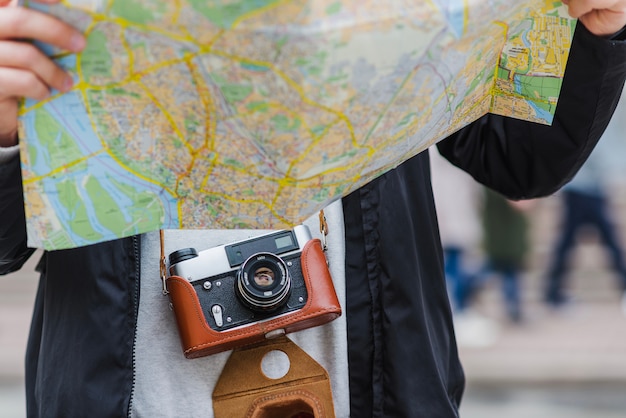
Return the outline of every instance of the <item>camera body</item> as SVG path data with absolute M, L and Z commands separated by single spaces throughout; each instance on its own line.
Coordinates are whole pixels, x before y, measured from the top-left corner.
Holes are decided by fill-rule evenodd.
M 210 328 L 218 332 L 251 324 L 280 316 L 293 311 L 302 309 L 307 303 L 309 295 L 301 267 L 301 253 L 306 244 L 312 240 L 309 229 L 304 225 L 299 225 L 290 230 L 283 230 L 197 252 L 194 248 L 182 249 L 169 254 L 169 275 L 185 278 L 195 289 L 207 323 Z
M 341 309 L 320 240 L 312 238 L 307 226 L 299 225 L 290 230 L 283 230 L 197 252 L 194 248 L 185 248 L 169 254 L 169 274 L 165 280 L 166 287 L 175 316 L 185 358 L 196 358 L 247 345 L 260 342 L 266 339 L 324 324 L 333 320 L 341 315 Z

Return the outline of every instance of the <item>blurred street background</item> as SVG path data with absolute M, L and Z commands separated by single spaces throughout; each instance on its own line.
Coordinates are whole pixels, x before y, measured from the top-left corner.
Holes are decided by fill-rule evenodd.
M 461 409 L 461 418 L 550 418 L 609 418 L 626 417 L 626 314 L 623 310 L 617 275 L 610 270 L 610 258 L 593 234 L 579 243 L 571 257 L 572 269 L 568 278 L 567 293 L 572 300 L 561 309 L 555 310 L 545 305 L 543 298 L 547 265 L 558 228 L 561 201 L 557 195 L 538 201 L 531 211 L 531 225 L 532 247 L 528 268 L 521 276 L 523 319 L 521 323 L 513 323 L 507 319 L 499 280 L 489 281 L 473 303 L 472 313 L 474 321 L 461 322 L 457 330 L 460 354 L 468 380 L 467 391 Z M 613 186 L 612 206 L 617 217 L 621 240 L 626 243 L 626 184 Z

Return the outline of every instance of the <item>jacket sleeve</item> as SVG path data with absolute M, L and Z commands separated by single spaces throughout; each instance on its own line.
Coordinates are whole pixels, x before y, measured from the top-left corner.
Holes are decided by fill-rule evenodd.
M 21 180 L 20 163 L 19 158 L 12 158 L 10 161 L 0 164 L 0 276 L 18 270 L 35 250 L 27 248 L 27 242 L 25 221 L 23 191 Z
M 438 144 L 439 152 L 454 164 L 471 174 L 477 181 L 513 199 L 525 199 L 549 195 L 570 180 L 588 156 L 604 131 L 618 102 L 626 74 L 626 42 L 599 38 L 588 32 L 582 24 L 577 24 L 553 124 L 548 126 L 490 114 L 469 125 Z

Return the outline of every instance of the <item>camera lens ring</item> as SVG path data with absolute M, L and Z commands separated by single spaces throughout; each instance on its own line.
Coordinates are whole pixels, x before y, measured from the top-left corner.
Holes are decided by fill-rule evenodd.
M 240 267 L 237 276 L 237 280 L 236 293 L 242 303 L 252 310 L 264 312 L 276 310 L 286 302 L 290 294 L 291 288 L 291 279 L 285 262 L 279 257 L 272 253 L 260 252 L 249 257 Z

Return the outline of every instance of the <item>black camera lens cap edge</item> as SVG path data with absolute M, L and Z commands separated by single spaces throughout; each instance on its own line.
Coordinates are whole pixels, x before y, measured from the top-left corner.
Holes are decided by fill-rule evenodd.
M 186 248 L 175 251 L 169 255 L 169 260 L 170 266 L 186 260 L 194 258 L 198 256 L 198 254 L 195 248 Z

